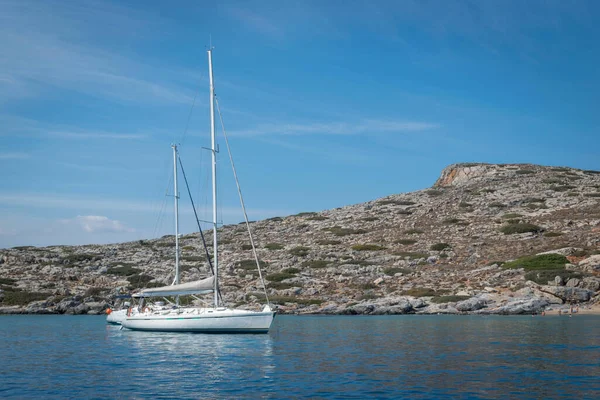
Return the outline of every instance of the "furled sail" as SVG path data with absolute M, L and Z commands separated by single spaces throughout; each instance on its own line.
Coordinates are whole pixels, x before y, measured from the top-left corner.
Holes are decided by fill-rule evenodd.
M 214 288 L 214 277 L 204 278 L 206 279 L 186 283 L 155 288 L 147 288 L 136 294 L 134 294 L 134 297 L 146 297 L 169 296 L 199 294 L 212 292 Z

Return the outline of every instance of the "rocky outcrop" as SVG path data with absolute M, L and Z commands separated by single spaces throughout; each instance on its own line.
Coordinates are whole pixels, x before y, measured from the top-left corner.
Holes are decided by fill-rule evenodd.
M 535 313 L 552 304 L 597 302 L 600 294 L 600 174 L 594 171 L 523 164 L 455 164 L 446 168 L 432 188 L 334 209 L 273 218 L 252 223 L 258 255 L 263 262 L 269 298 L 285 313 L 364 314 L 428 314 L 449 313 L 508 314 Z M 35 313 L 99 314 L 114 301 L 117 294 L 128 293 L 142 287 L 169 284 L 173 279 L 174 236 L 107 245 L 31 247 L 27 246 L 0 250 L 0 313 Z M 220 228 L 222 293 L 227 304 L 257 309 L 263 301 L 262 284 L 253 265 L 253 256 L 242 225 L 228 225 Z M 182 281 L 201 279 L 208 271 L 197 233 L 180 237 Z M 551 269 L 541 275 L 535 270 L 502 267 L 506 261 L 538 254 L 558 254 L 566 257 L 566 268 Z M 206 232 L 210 247 L 211 232 Z

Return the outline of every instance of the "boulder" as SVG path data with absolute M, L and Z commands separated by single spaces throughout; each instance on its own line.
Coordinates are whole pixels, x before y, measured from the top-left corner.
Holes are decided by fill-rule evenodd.
M 565 301 L 587 302 L 593 295 L 593 292 L 587 289 L 579 288 L 575 287 L 557 286 L 542 286 L 540 290 L 553 295 Z
M 568 280 L 566 284 L 567 287 L 578 287 L 580 284 L 581 280 L 577 278 L 572 278 Z
M 486 307 L 486 303 L 484 300 L 477 297 L 473 297 L 473 298 L 458 302 L 456 305 L 456 309 L 461 312 L 464 312 L 475 311 L 483 308 Z
M 587 277 L 582 279 L 580 286 L 581 287 L 585 289 L 587 289 L 593 292 L 597 292 L 600 288 L 600 279 L 595 277 Z
M 596 254 L 589 257 L 579 262 L 579 267 L 583 270 L 589 272 L 600 272 L 600 254 Z

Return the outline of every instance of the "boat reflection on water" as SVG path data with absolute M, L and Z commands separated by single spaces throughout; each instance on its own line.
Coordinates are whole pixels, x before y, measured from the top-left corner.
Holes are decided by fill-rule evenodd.
M 131 331 L 112 325 L 106 325 L 106 339 L 111 347 L 123 347 L 118 351 L 114 352 L 117 364 L 125 363 L 131 368 L 131 383 L 138 379 L 145 382 L 149 380 L 156 382 L 156 394 L 168 391 L 175 397 L 179 394 L 189 397 L 190 391 L 201 387 L 204 394 L 218 391 L 223 396 L 223 383 L 237 379 L 248 382 L 261 382 L 268 387 L 274 384 L 274 371 L 273 338 L 269 335 L 230 335 L 166 333 Z

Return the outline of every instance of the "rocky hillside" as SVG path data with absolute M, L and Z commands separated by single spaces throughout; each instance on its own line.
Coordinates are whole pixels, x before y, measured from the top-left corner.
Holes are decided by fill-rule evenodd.
M 590 304 L 600 301 L 600 172 L 532 165 L 455 164 L 446 168 L 432 188 L 321 212 L 309 212 L 251 223 L 259 257 L 263 261 L 270 300 L 283 312 L 348 314 L 419 313 L 460 313 L 464 312 L 509 314 L 536 313 L 546 308 L 560 308 L 569 303 Z M 0 313 L 102 313 L 118 292 L 127 293 L 137 288 L 168 284 L 173 280 L 174 236 L 166 236 L 158 239 L 108 245 L 25 247 L 0 250 Z M 244 224 L 224 226 L 220 231 L 221 249 L 222 292 L 227 305 L 255 309 L 264 299 Z M 198 279 L 208 274 L 198 233 L 181 237 L 183 281 Z

